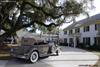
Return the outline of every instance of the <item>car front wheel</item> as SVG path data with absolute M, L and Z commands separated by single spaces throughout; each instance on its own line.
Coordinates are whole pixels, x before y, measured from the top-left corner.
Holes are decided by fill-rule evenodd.
M 39 58 L 39 55 L 37 51 L 33 51 L 30 56 L 30 61 L 33 63 L 37 62 Z

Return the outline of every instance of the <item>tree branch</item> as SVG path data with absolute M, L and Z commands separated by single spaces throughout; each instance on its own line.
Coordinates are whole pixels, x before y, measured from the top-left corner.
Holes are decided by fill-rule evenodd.
M 53 7 L 56 8 L 58 8 L 62 9 L 63 7 L 62 6 L 58 6 L 54 5 L 51 1 L 50 3 L 50 0 L 48 0 L 49 4 Z
M 27 6 L 27 4 L 34 8 L 35 8 L 40 11 L 41 11 L 47 16 L 49 16 L 53 18 L 54 19 L 61 17 L 63 14 L 56 15 L 56 16 L 52 14 L 45 11 L 43 7 L 39 7 L 34 5 L 34 4 L 28 2 L 24 2 L 24 4 L 26 4 Z

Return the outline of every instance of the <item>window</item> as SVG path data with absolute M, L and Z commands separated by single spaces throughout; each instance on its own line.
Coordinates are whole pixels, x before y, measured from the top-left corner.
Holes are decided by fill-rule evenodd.
M 67 38 L 64 38 L 64 43 L 67 43 Z
M 72 34 L 73 32 L 72 28 L 70 31 L 69 29 L 69 34 Z
M 67 34 L 67 31 L 64 31 L 64 34 Z
M 83 43 L 86 44 L 90 45 L 90 37 L 84 37 L 83 39 Z
M 74 43 L 73 38 L 69 38 L 69 42 L 72 43 Z
M 97 24 L 95 24 L 95 30 L 97 30 Z
M 89 30 L 89 26 L 85 26 L 84 28 L 84 32 L 90 31 Z
M 97 39 L 98 38 L 94 37 L 94 44 L 97 44 Z
M 80 32 L 80 28 L 76 28 L 75 31 L 75 33 L 79 33 Z
M 98 30 L 100 26 L 100 24 L 95 24 L 95 30 Z
M 42 41 L 40 42 L 35 43 L 35 45 L 47 45 L 49 43 Z
M 98 45 L 99 43 L 99 41 L 100 37 L 94 37 L 94 44 Z

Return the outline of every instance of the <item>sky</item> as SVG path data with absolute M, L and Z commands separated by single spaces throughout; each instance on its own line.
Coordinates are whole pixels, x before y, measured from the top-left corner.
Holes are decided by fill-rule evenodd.
M 100 0 L 94 0 L 93 4 L 95 7 L 95 9 L 91 10 L 89 13 L 90 16 L 92 16 L 96 14 L 99 14 L 100 12 Z M 61 27 L 60 25 L 60 29 L 64 29 L 65 28 L 71 24 L 73 23 L 64 23 Z M 78 21 L 83 19 L 87 17 L 86 16 L 82 16 L 82 15 L 76 19 Z M 40 33 L 40 31 L 38 30 L 35 31 L 38 33 Z
M 99 14 L 100 12 L 100 0 L 94 0 L 93 5 L 96 7 L 88 13 L 90 14 L 88 15 L 92 16 L 96 14 Z M 65 28 L 69 25 L 73 23 L 64 23 L 60 28 L 60 29 L 64 29 Z M 83 19 L 87 17 L 85 16 L 81 16 L 83 15 L 79 16 L 76 20 L 78 21 Z

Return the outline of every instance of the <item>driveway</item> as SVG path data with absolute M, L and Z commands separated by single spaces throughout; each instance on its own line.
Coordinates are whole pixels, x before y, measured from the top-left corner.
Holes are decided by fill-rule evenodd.
M 88 67 L 92 65 L 96 64 L 97 60 L 98 62 L 99 57 L 96 55 L 90 52 L 88 52 L 84 50 L 75 48 L 67 47 L 61 47 L 61 52 L 59 56 L 51 56 L 47 58 L 42 58 L 37 62 L 33 64 L 30 63 L 25 61 L 26 60 L 20 60 L 12 59 L 4 62 L 4 60 L 2 61 L 0 61 L 0 65 L 2 65 L 0 67 Z

